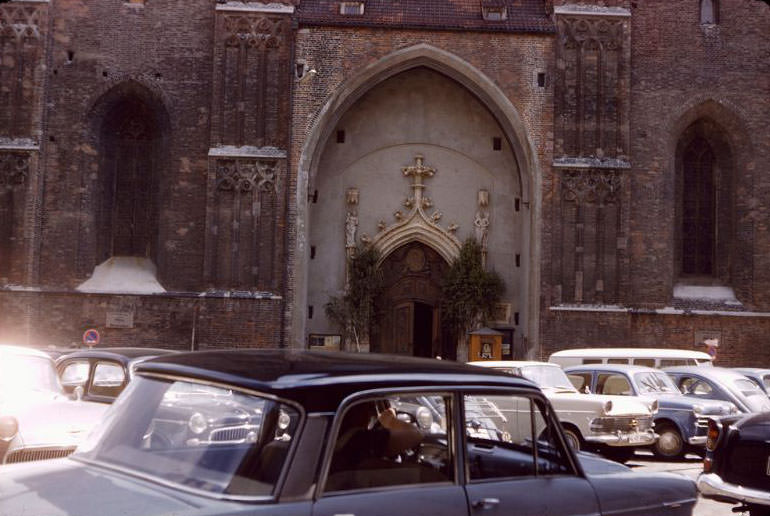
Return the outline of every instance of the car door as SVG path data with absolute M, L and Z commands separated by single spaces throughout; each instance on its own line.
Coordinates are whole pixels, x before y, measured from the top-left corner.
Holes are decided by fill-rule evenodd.
M 450 393 L 422 392 L 388 392 L 364 399 L 354 400 L 341 409 L 333 428 L 319 482 L 317 497 L 313 507 L 313 516 L 403 516 L 429 514 L 448 516 L 468 516 L 468 507 L 460 476 L 455 447 L 451 444 L 455 433 L 451 418 L 455 396 Z M 377 445 L 382 441 L 383 434 L 378 427 L 384 409 L 396 409 L 398 421 L 419 427 L 423 437 L 417 446 L 397 452 L 397 456 Z M 371 418 L 357 429 L 355 424 L 349 424 L 362 405 L 374 403 L 379 415 L 372 414 Z M 424 398 L 432 400 L 430 407 L 423 403 Z M 367 419 L 356 415 L 357 420 Z
M 466 489 L 471 516 L 502 515 L 523 515 L 554 516 L 567 514 L 594 515 L 600 514 L 595 492 L 566 446 L 559 430 L 559 424 L 546 401 L 539 397 L 509 393 L 477 391 L 466 393 L 463 398 L 463 416 L 468 427 L 473 417 L 477 421 L 483 416 L 488 428 L 486 434 L 465 431 L 463 445 L 466 479 Z

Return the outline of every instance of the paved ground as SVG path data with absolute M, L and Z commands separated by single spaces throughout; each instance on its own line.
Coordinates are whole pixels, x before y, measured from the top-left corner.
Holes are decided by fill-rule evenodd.
M 637 452 L 636 457 L 626 464 L 635 470 L 644 471 L 665 471 L 684 475 L 695 480 L 702 469 L 702 463 L 700 458 L 695 455 L 688 455 L 685 460 L 677 462 L 662 462 L 657 460 L 650 454 L 643 452 Z M 696 505 L 693 516 L 730 516 L 734 514 L 743 514 L 745 513 L 732 513 L 731 510 L 735 506 L 710 500 L 700 499 Z

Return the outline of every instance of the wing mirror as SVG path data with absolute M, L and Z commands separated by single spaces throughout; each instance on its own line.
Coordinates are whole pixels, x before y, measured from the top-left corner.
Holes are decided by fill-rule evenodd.
M 77 385 L 73 390 L 72 394 L 72 398 L 77 401 L 81 401 L 84 395 L 84 390 L 82 385 Z

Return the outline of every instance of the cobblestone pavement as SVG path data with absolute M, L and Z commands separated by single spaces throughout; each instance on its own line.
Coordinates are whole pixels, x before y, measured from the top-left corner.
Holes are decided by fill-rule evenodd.
M 683 475 L 695 480 L 702 469 L 702 462 L 700 458 L 695 455 L 687 455 L 686 460 L 675 462 L 663 462 L 656 459 L 650 454 L 643 452 L 637 452 L 635 457 L 626 464 L 637 471 L 664 471 Z M 744 513 L 734 513 L 730 510 L 736 506 L 700 498 L 695 507 L 693 514 L 695 516 L 722 516 L 743 515 L 748 516 L 748 512 Z

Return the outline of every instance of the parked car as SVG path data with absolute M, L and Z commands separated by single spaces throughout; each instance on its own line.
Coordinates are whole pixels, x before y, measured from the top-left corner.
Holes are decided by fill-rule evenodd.
M 711 366 L 714 358 L 702 351 L 661 348 L 608 348 L 598 347 L 596 348 L 568 349 L 556 352 L 550 355 L 549 362 L 556 363 L 563 367 L 586 364 L 630 364 L 658 368 L 677 366 Z
M 0 474 L 0 504 L 5 515 L 42 514 L 49 516 L 114 514 L 151 516 L 156 514 L 330 516 L 339 514 L 477 516 L 490 513 L 566 515 L 574 514 L 647 516 L 654 513 L 675 516 L 691 515 L 696 498 L 694 480 L 668 473 L 640 473 L 595 457 L 582 458 L 569 448 L 549 401 L 534 384 L 522 378 L 446 361 L 399 357 L 290 350 L 200 351 L 169 355 L 139 363 L 134 380 L 111 407 L 104 423 L 76 453 L 65 459 L 13 466 Z M 206 431 L 205 419 L 196 416 L 204 407 L 202 397 L 194 410 L 176 394 L 195 390 L 200 384 L 231 398 L 233 413 L 262 414 L 253 439 L 239 443 L 221 443 L 177 436 Z M 443 432 L 422 432 L 398 417 L 383 417 L 404 397 L 420 403 L 421 396 L 431 401 L 445 427 Z M 482 405 L 501 433 L 471 437 L 465 407 Z M 415 437 L 408 445 L 399 438 L 405 434 Z M 178 409 L 171 421 L 169 408 Z
M 653 416 L 654 428 L 658 438 L 652 446 L 653 451 L 657 456 L 665 458 L 678 458 L 690 450 L 702 453 L 705 444 L 709 416 L 721 416 L 738 413 L 738 409 L 733 403 L 725 401 L 706 400 L 693 396 L 683 395 L 668 375 L 663 371 L 649 367 L 618 364 L 599 364 L 567 367 L 564 371 L 578 391 L 599 394 L 643 396 L 658 400 L 659 411 Z
M 740 412 L 758 412 L 770 410 L 770 400 L 756 384 L 741 374 L 730 369 L 718 367 L 707 368 L 695 367 L 671 367 L 663 370 L 671 376 L 678 388 L 684 393 L 702 399 L 728 401 L 734 404 Z
M 770 516 L 770 484 L 767 479 L 770 472 L 770 413 L 766 412 L 710 421 L 706 455 L 703 472 L 698 478 L 697 486 L 704 497 L 734 504 L 741 503 L 741 507 L 731 509 L 735 511 L 748 511 L 751 516 Z
M 177 352 L 172 350 L 152 348 L 121 347 L 119 348 L 101 348 L 81 349 L 62 356 L 56 362 L 57 369 L 64 391 L 72 394 L 78 386 L 82 391 L 82 399 L 89 401 L 112 403 L 125 387 L 131 379 L 135 365 L 144 360 L 158 356 Z
M 732 369 L 742 374 L 754 382 L 766 394 L 770 397 L 770 369 L 742 367 Z
M 71 399 L 62 389 L 52 359 L 41 351 L 29 348 L 3 345 L 0 349 L 0 464 L 34 461 L 68 455 L 98 422 L 105 410 L 105 406 Z
M 557 364 L 529 361 L 478 361 L 469 363 L 475 366 L 490 368 L 525 377 L 539 386 L 552 404 L 563 427 L 564 433 L 571 447 L 576 450 L 586 449 L 598 452 L 613 459 L 623 462 L 631 458 L 636 448 L 654 444 L 656 436 L 653 430 L 652 413 L 656 410 L 657 402 L 624 396 L 590 395 L 582 395 L 577 391 L 561 368 Z

